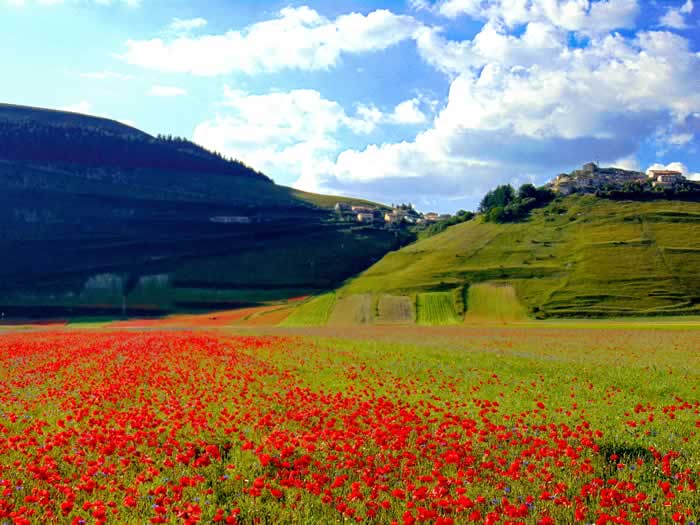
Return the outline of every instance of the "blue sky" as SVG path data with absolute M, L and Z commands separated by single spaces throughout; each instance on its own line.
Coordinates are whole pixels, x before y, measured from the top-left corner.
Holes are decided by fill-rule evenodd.
M 244 161 L 282 183 L 313 191 L 356 195 L 386 202 L 413 202 L 422 210 L 450 211 L 475 207 L 483 193 L 499 183 L 544 182 L 589 160 L 643 170 L 655 165 L 671 166 L 700 179 L 700 15 L 692 0 L 427 0 L 322 2 L 141 0 L 0 0 L 0 47 L 4 56 L 0 101 L 78 111 L 117 119 L 153 133 L 180 135 Z

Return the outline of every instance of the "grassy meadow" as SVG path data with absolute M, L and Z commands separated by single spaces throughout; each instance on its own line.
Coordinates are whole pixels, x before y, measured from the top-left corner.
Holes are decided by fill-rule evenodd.
M 335 294 L 331 292 L 309 299 L 297 307 L 295 311 L 280 323 L 283 326 L 318 326 L 325 325 L 327 322 L 336 300 Z
M 0 519 L 24 523 L 289 523 L 519 523 L 692 523 L 700 519 L 700 401 L 700 319 L 674 321 L 636 321 L 526 322 L 507 325 L 435 326 L 406 325 L 357 327 L 345 324 L 310 327 L 228 324 L 234 320 L 255 320 L 278 312 L 250 310 L 236 315 L 213 314 L 205 319 L 228 323 L 207 326 L 191 316 L 187 330 L 170 329 L 167 321 L 151 321 L 147 331 L 114 323 L 66 328 L 5 329 L 0 336 L 0 394 L 4 415 L 0 445 Z M 293 315 L 328 317 L 333 294 L 306 301 Z M 433 305 L 446 305 L 444 296 L 430 296 Z M 47 447 L 31 446 L 39 434 Z
M 631 201 L 612 201 L 591 196 L 571 196 L 534 211 L 527 221 L 509 224 L 486 223 L 480 218 L 448 228 L 445 232 L 387 254 L 383 259 L 339 290 L 340 296 L 366 293 L 410 296 L 417 293 L 452 290 L 458 287 L 484 283 L 511 286 L 527 314 L 534 317 L 601 317 L 675 315 L 697 315 L 700 309 L 700 241 L 696 233 L 700 225 L 700 203 L 678 201 L 635 202 Z

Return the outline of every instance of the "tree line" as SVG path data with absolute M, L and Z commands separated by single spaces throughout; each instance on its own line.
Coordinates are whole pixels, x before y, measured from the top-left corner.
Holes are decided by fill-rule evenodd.
M 63 125 L 47 124 L 35 121 L 0 121 L 0 159 L 46 163 L 61 163 L 94 166 L 114 166 L 126 169 L 150 169 L 197 172 L 247 177 L 270 180 L 265 176 L 241 162 L 210 151 L 183 138 L 168 136 L 159 136 L 155 138 L 143 133 L 116 133 L 111 130 L 94 127 L 87 128 L 70 124 Z

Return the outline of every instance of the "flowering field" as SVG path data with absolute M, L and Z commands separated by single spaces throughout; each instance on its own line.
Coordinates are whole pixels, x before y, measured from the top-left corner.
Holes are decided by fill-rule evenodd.
M 574 334 L 557 347 L 559 339 L 540 336 L 541 346 L 518 343 L 517 332 L 498 336 L 460 334 L 460 347 L 422 346 L 399 342 L 301 337 L 242 337 L 219 332 L 155 331 L 63 331 L 5 334 L 0 336 L 0 523 L 402 523 L 694 523 L 700 519 L 700 425 L 698 331 L 601 333 L 592 338 Z M 607 351 L 585 350 L 598 342 Z

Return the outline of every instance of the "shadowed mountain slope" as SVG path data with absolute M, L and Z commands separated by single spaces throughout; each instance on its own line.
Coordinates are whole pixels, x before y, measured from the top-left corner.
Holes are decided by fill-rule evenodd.
M 57 314 L 82 310 L 121 311 L 123 303 L 133 311 L 154 312 L 196 308 L 225 307 L 282 299 L 338 285 L 406 240 L 392 232 L 337 223 L 331 210 L 337 201 L 367 205 L 361 200 L 310 194 L 282 186 L 240 162 L 222 157 L 184 139 L 151 136 L 115 121 L 71 113 L 0 104 L 0 251 L 0 308 L 11 314 Z

